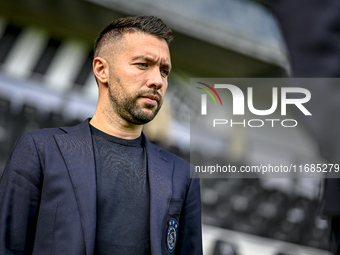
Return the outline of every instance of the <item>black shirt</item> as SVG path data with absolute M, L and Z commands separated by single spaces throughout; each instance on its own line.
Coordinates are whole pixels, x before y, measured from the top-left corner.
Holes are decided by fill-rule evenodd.
M 94 147 L 96 167 L 97 185 L 97 230 L 95 254 L 143 255 L 150 254 L 150 208 L 149 187 L 147 175 L 147 169 L 146 154 L 142 137 L 132 140 L 121 139 L 107 134 L 91 126 L 91 130 Z

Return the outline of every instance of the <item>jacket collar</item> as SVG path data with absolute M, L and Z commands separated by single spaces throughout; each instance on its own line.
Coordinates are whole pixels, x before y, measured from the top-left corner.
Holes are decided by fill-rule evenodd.
M 87 255 L 94 254 L 96 231 L 96 177 L 95 164 L 92 140 L 89 124 L 89 119 L 76 126 L 60 128 L 67 133 L 59 135 L 55 135 L 55 138 L 66 164 L 72 183 L 79 209 L 82 223 Z M 165 155 L 161 148 L 149 142 L 145 135 L 143 134 L 147 156 L 148 175 L 150 191 L 150 232 L 151 252 L 156 255 L 161 254 L 162 234 L 164 220 L 172 195 L 172 186 L 173 160 Z

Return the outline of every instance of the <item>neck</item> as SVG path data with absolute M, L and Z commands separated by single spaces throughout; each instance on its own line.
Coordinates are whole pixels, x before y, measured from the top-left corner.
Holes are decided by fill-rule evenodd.
M 93 117 L 90 122 L 91 125 L 100 130 L 110 135 L 121 138 L 126 139 L 134 139 L 138 138 L 141 134 L 143 125 L 137 125 L 129 123 L 126 121 L 122 119 L 116 118 L 113 116 L 101 111 L 97 108 L 97 109 Z

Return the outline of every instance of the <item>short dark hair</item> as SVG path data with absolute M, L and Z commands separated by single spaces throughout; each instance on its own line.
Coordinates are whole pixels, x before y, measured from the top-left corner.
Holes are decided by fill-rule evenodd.
M 164 39 L 168 45 L 173 40 L 172 31 L 168 26 L 164 24 L 162 20 L 157 17 L 153 16 L 134 16 L 132 17 L 127 17 L 118 19 L 112 22 L 105 28 L 101 31 L 95 41 L 94 46 L 94 56 L 97 56 L 102 46 L 107 39 L 117 38 L 121 37 L 125 33 L 141 32 L 149 34 L 154 36 L 160 39 Z

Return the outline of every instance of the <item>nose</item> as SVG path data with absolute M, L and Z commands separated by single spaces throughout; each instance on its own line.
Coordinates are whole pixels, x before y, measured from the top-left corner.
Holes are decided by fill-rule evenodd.
M 167 79 L 163 77 L 159 69 L 160 68 L 155 67 L 150 70 L 150 74 L 148 78 L 148 87 L 153 87 L 157 89 L 161 89 L 163 86 L 167 81 Z

